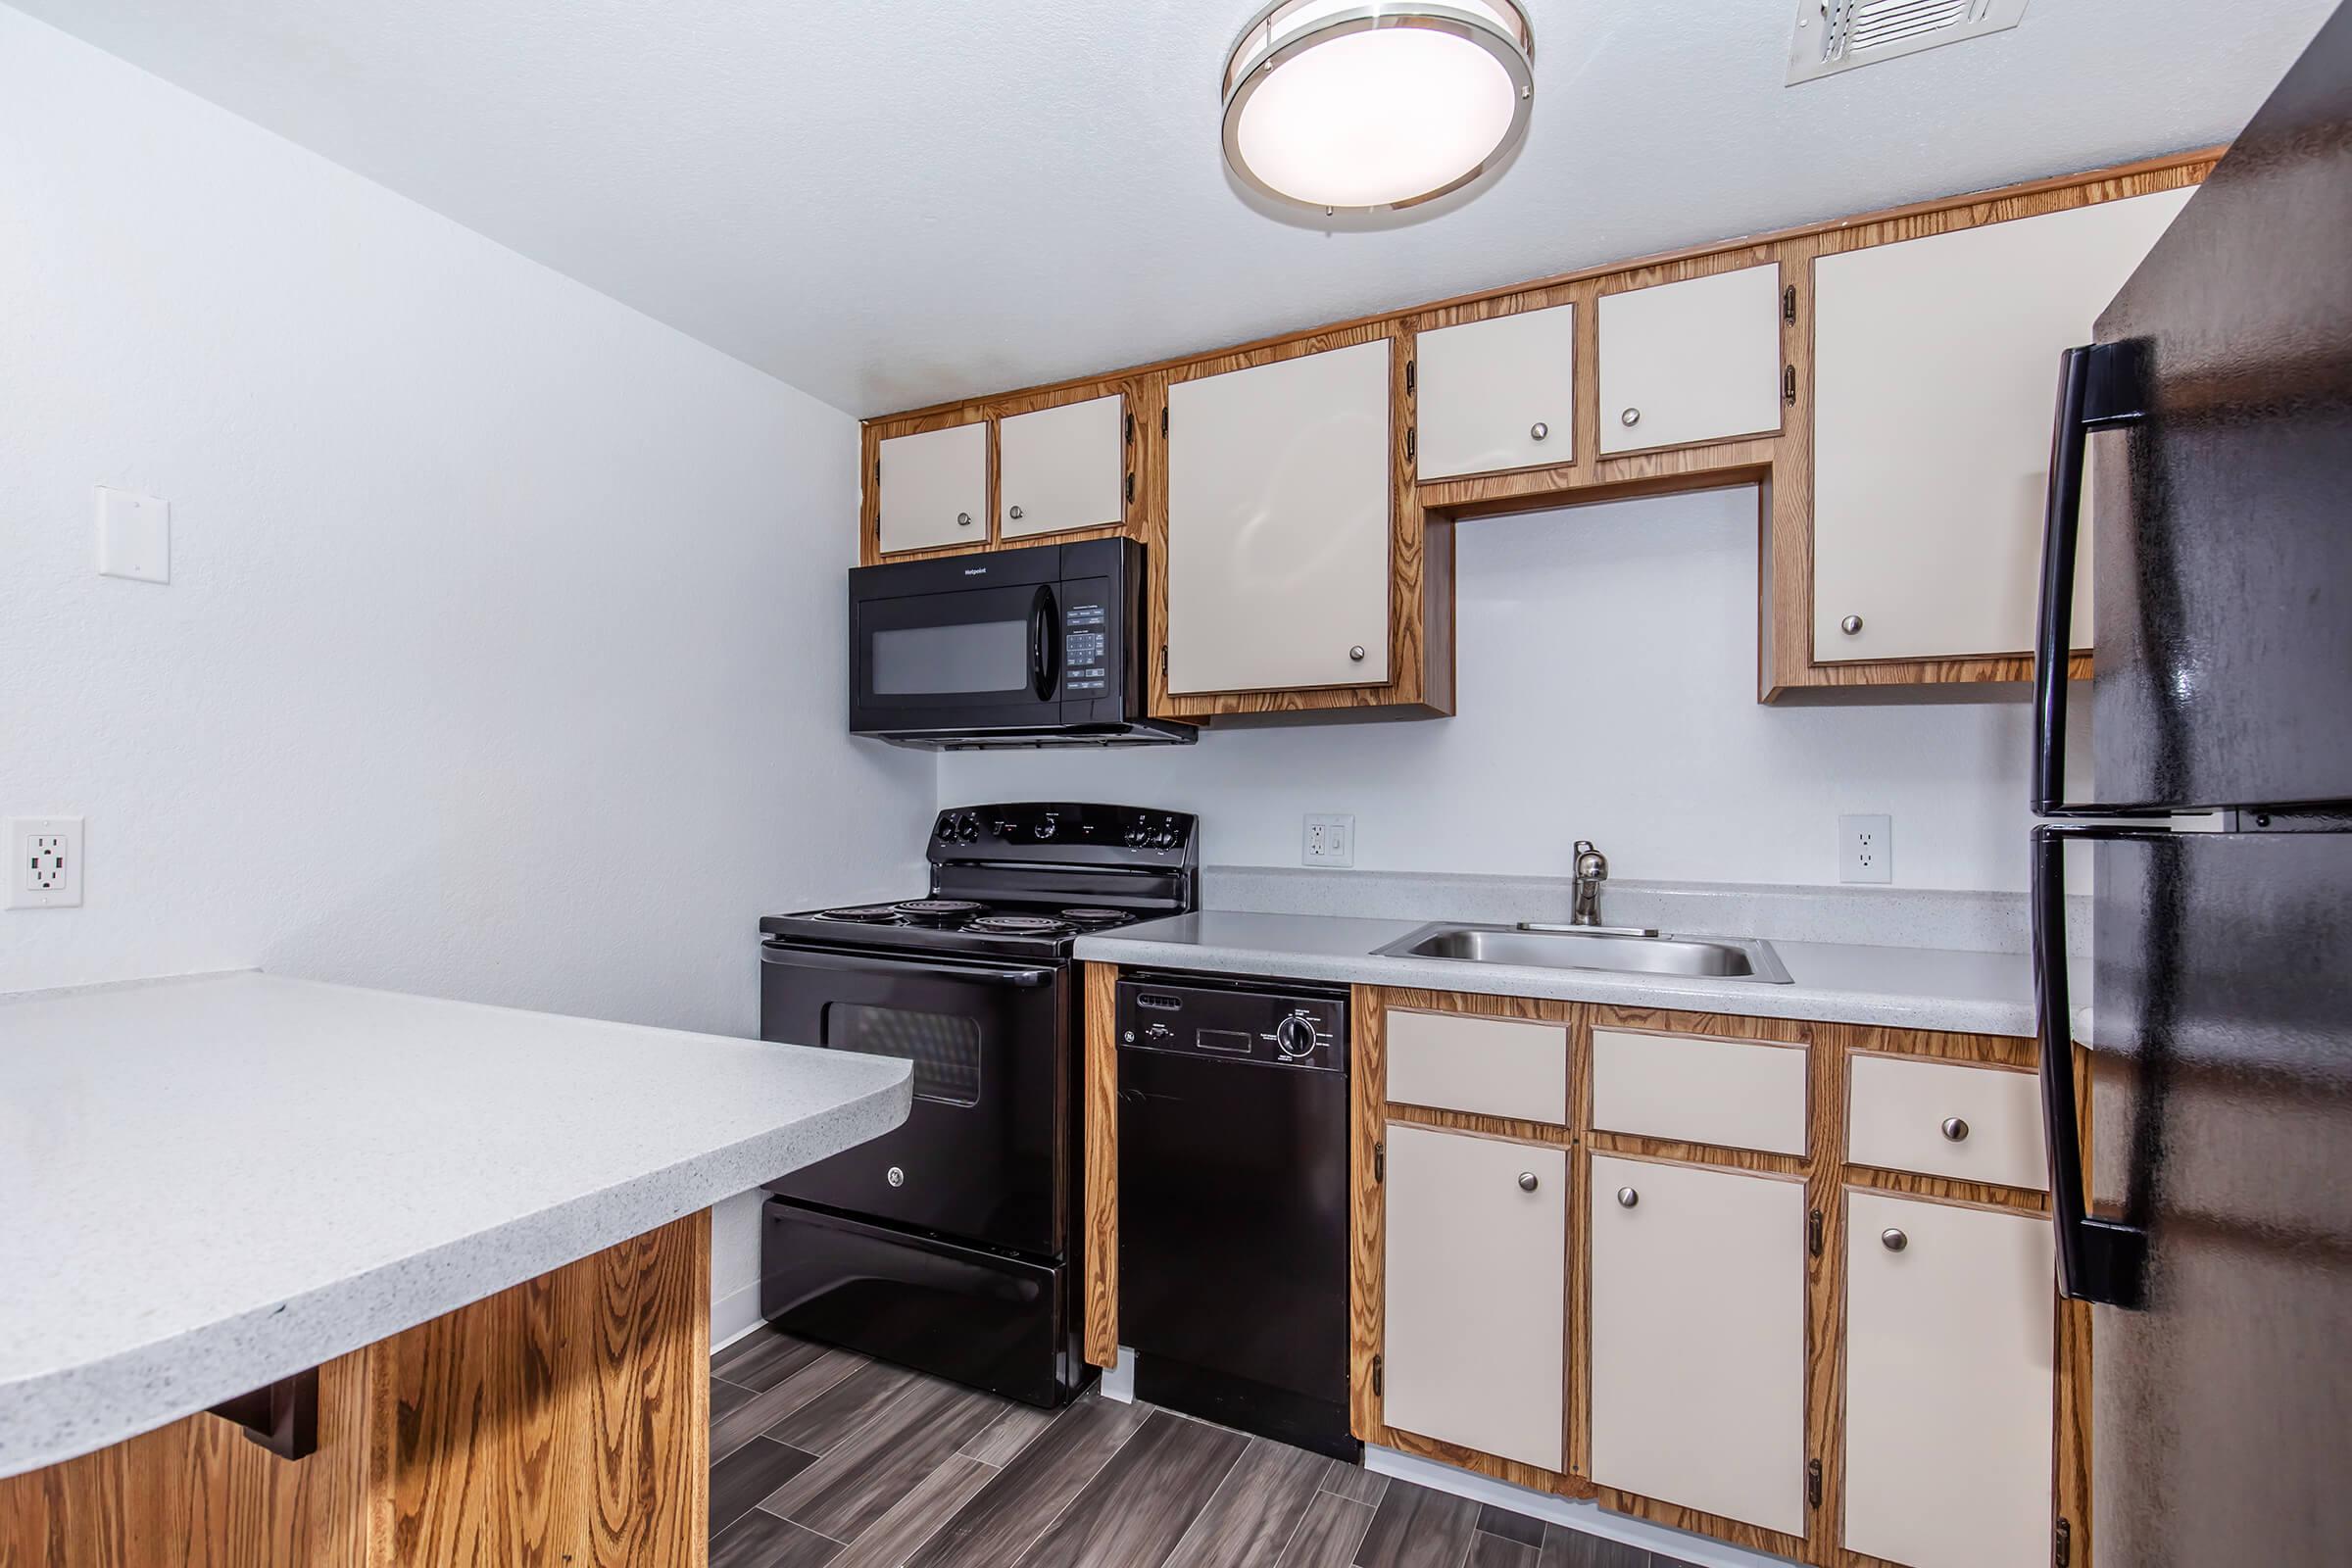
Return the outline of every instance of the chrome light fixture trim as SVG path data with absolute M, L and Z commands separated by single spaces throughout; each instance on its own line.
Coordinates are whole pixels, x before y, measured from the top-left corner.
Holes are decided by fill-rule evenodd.
M 1325 0 L 1273 0 L 1243 28 L 1229 52 L 1223 78 L 1222 145 L 1227 165 L 1247 186 L 1278 202 L 1332 213 L 1399 211 L 1433 201 L 1475 181 L 1523 140 L 1533 111 L 1533 31 L 1519 0 L 1476 0 L 1478 11 L 1445 4 L 1390 0 L 1334 8 Z M 1317 48 L 1346 37 L 1392 28 L 1410 28 L 1452 37 L 1481 49 L 1499 66 L 1511 88 L 1511 120 L 1492 147 L 1458 173 L 1430 188 L 1381 202 L 1336 205 L 1279 189 L 1251 167 L 1241 146 L 1241 125 L 1252 99 L 1281 68 Z

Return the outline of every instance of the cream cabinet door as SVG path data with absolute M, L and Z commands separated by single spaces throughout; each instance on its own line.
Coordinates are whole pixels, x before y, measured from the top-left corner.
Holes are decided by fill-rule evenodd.
M 1576 310 L 1572 303 L 1419 332 L 1415 339 L 1417 447 L 1416 477 L 1423 480 L 1571 463 L 1574 456 Z
M 1564 1150 L 1393 1123 L 1387 1129 L 1384 1370 L 1384 1416 L 1393 1427 L 1557 1472 L 1564 1467 L 1565 1250 L 1569 1167 Z
M 1390 419 L 1391 344 L 1385 339 L 1170 384 L 1168 395 L 1168 687 L 1175 694 L 1383 684 L 1390 678 L 1391 531 L 1394 497 Z
M 879 442 L 878 547 L 882 554 L 942 546 L 987 542 L 987 424 L 981 421 L 937 430 L 885 439 Z
M 1916 1568 L 2035 1568 L 2051 1559 L 2055 1383 L 2053 1248 L 2049 1221 L 2042 1216 L 1992 1212 L 1849 1190 L 1847 1200 L 1845 1546 Z
M 1767 265 L 1599 297 L 1597 309 L 1599 449 L 1605 455 L 1777 431 L 1783 416 L 1779 267 Z
M 1814 266 L 1814 657 L 1818 662 L 2023 654 L 2032 651 L 2057 368 L 2064 349 L 2090 341 L 2094 321 L 2188 197 L 2186 190 L 2135 197 L 1818 258 Z M 2077 648 L 2091 646 L 2089 530 L 2083 532 L 2073 623 Z
M 1804 1535 L 1805 1218 L 1803 1186 L 1793 1180 L 1595 1155 L 1591 1160 L 1591 1465 L 1594 1482 L 1795 1536 Z
M 1124 397 L 1112 395 L 1008 416 L 999 422 L 999 535 L 1006 539 L 1121 523 L 1125 515 L 1126 456 Z

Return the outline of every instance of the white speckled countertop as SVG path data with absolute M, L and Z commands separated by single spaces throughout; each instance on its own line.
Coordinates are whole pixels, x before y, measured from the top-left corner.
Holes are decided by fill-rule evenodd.
M 0 998 L 0 1478 L 92 1451 L 414 1326 L 893 1129 L 910 1108 L 909 1067 L 899 1061 L 236 972 Z
M 1949 1031 L 2030 1036 L 2035 1029 L 2031 963 L 2025 954 L 1770 939 L 1791 978 L 1790 984 L 1504 965 L 1461 960 L 1372 956 L 1426 922 L 1321 914 L 1211 909 L 1078 939 L 1077 957 L 1130 966 L 1386 985 Z M 2075 996 L 2089 995 L 2087 965 L 2074 959 Z

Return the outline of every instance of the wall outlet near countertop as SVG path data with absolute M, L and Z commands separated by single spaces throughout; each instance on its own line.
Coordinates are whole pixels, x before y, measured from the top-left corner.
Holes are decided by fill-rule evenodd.
M 21 817 L 8 820 L 9 869 L 6 906 L 11 909 L 78 906 L 82 901 L 82 819 L 78 817 Z
M 1304 816 L 1301 860 L 1304 865 L 1339 867 L 1353 867 L 1354 817 L 1350 814 L 1311 813 Z
M 1891 817 L 1885 814 L 1846 814 L 1838 817 L 1839 881 L 1847 883 L 1892 883 Z

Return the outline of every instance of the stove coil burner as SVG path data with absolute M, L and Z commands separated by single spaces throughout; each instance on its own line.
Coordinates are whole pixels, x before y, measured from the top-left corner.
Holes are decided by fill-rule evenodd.
M 891 904 L 859 906 L 848 906 L 817 911 L 815 919 L 871 924 L 892 923 L 902 918 L 899 908 Z
M 1074 907 L 1059 910 L 1061 919 L 1074 926 L 1087 927 L 1103 927 L 1125 923 L 1130 917 L 1125 911 L 1099 907 Z
M 1045 916 L 1023 915 L 989 915 L 972 919 L 965 929 L 991 934 L 1017 935 L 1034 935 L 1057 933 L 1067 928 L 1063 920 Z
M 931 923 L 951 922 L 978 912 L 985 906 L 974 901 L 947 899 L 924 899 L 900 902 L 894 906 L 897 911 L 911 919 Z

